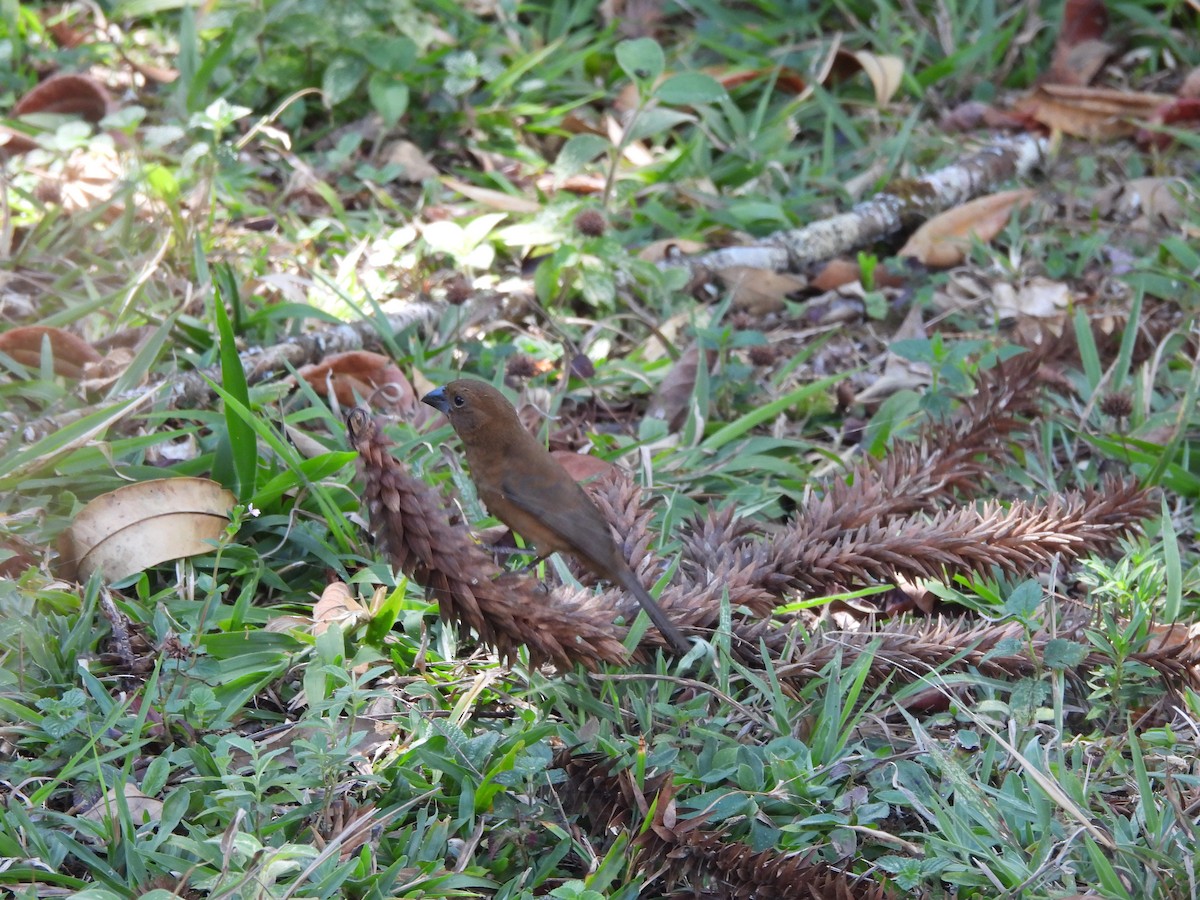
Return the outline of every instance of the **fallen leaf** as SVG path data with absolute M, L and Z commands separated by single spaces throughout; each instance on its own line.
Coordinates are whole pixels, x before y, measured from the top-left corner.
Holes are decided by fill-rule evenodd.
M 114 347 L 99 361 L 85 364 L 80 382 L 80 388 L 89 394 L 98 394 L 113 386 L 129 367 L 135 356 L 133 349 L 126 347 Z M 145 383 L 149 373 L 142 373 L 138 386 Z
M 838 48 L 830 75 L 833 80 L 840 80 L 848 77 L 860 70 L 865 74 L 871 83 L 875 93 L 876 104 L 881 107 L 890 102 L 901 85 L 904 72 L 904 62 L 900 57 L 876 54 L 866 50 L 854 51 Z
M 639 259 L 655 263 L 688 255 L 698 254 L 706 250 L 708 245 L 698 241 L 680 238 L 669 238 L 655 241 L 647 245 L 637 254 Z
M 1007 111 L 998 109 L 980 101 L 967 101 L 946 112 L 940 119 L 941 128 L 949 133 L 969 131 L 979 128 L 1008 129 L 1024 129 L 1030 127 L 1029 118 Z
M 417 407 L 416 393 L 410 382 L 388 356 L 368 351 L 356 350 L 331 355 L 319 363 L 304 366 L 296 372 L 321 396 L 327 398 L 333 396 L 340 405 L 347 408 L 354 406 L 361 400 L 371 406 L 388 408 L 406 415 L 411 414 Z
M 1042 79 L 1042 83 L 1081 86 L 1090 84 L 1112 52 L 1112 46 L 1102 40 L 1108 25 L 1108 14 L 1103 0 L 1069 0 L 1064 6 L 1062 19 L 1050 69 Z
M 1194 214 L 1196 210 L 1196 193 L 1184 179 L 1168 177 L 1147 177 L 1133 179 L 1123 184 L 1111 187 L 1099 193 L 1095 201 L 1094 208 L 1099 215 L 1107 218 L 1115 216 L 1124 221 L 1128 221 L 1136 228 L 1147 228 L 1152 225 L 1173 227 L 1181 223 L 1187 215 Z
M 56 375 L 77 379 L 83 375 L 86 365 L 100 363 L 102 356 L 90 344 L 72 333 L 54 327 L 33 325 L 14 328 L 0 334 L 0 350 L 25 366 L 36 369 L 40 364 L 43 343 L 48 342 L 53 360 L 53 369 Z
M 162 801 L 144 794 L 138 787 L 130 782 L 125 782 L 121 790 L 132 822 L 135 828 L 143 824 L 161 821 L 163 809 Z M 110 820 L 116 824 L 120 816 L 116 799 L 116 788 L 111 788 L 101 797 L 80 811 L 80 816 L 84 819 L 100 823 Z M 116 833 L 122 833 L 117 828 Z
M 1006 225 L 1014 209 L 1024 207 L 1036 197 L 1036 191 L 1029 189 L 1018 189 L 981 197 L 944 212 L 927 221 L 915 231 L 897 255 L 913 257 L 926 266 L 937 268 L 945 268 L 960 264 L 966 257 L 973 239 L 987 243 L 996 237 Z
M 1061 315 L 1071 301 L 1071 292 L 1067 284 L 1040 276 L 1031 278 L 1015 288 L 1008 284 L 1000 283 L 993 287 L 993 304 L 997 317 L 1001 320 L 1019 320 L 1025 318 L 1055 318 Z
M 881 400 L 900 391 L 925 387 L 932 381 L 932 368 L 928 363 L 911 360 L 888 349 L 883 369 L 878 378 L 854 397 L 856 403 L 868 403 Z M 912 304 L 907 314 L 892 336 L 891 343 L 906 340 L 924 339 L 927 335 L 924 324 L 921 304 Z
M 1181 99 L 1193 99 L 1200 98 L 1200 67 L 1196 67 L 1186 76 L 1177 93 Z
M 233 494 L 214 481 L 202 478 L 183 477 L 154 480 L 132 484 L 96 497 L 83 508 L 63 534 L 59 544 L 61 564 L 68 576 L 83 581 L 98 571 L 106 581 L 115 581 L 167 561 L 214 552 L 213 541 L 222 535 L 229 521 L 228 513 L 236 502 Z
M 802 74 L 790 68 L 761 68 L 724 71 L 714 68 L 707 68 L 705 72 L 715 78 L 727 91 L 752 81 L 762 80 L 769 83 L 769 79 L 774 78 L 774 86 L 783 92 L 799 95 L 808 90 L 808 82 Z
M 784 300 L 808 287 L 808 280 L 797 275 L 743 266 L 733 266 L 715 271 L 715 275 L 733 296 L 732 308 L 747 311 L 758 315 L 784 309 Z
M 438 177 L 439 173 L 438 169 L 430 163 L 424 153 L 415 143 L 405 140 L 397 140 L 387 146 L 382 155 L 384 166 L 399 166 L 403 172 L 394 180 L 403 183 L 420 183 L 426 180 Z
M 102 120 L 109 112 L 112 105 L 108 92 L 99 82 L 85 75 L 69 74 L 59 74 L 46 79 L 28 92 L 13 106 L 8 115 L 14 118 L 38 113 L 66 115 L 76 115 L 94 124 Z
M 1014 106 L 1014 112 L 1046 127 L 1068 135 L 1090 139 L 1105 139 L 1134 135 L 1140 124 L 1151 121 L 1159 110 L 1171 103 L 1174 98 L 1169 95 L 1133 92 L 1113 89 L 1044 84 L 1037 87 Z
M 673 433 L 681 429 L 692 407 L 693 397 L 701 359 L 699 345 L 693 342 L 681 355 L 665 376 L 652 395 L 645 414 L 645 419 L 666 421 L 669 430 Z M 715 350 L 708 350 L 704 356 L 706 367 L 711 370 L 717 359 Z
M 563 467 L 576 482 L 583 482 L 599 478 L 614 473 L 620 473 L 620 469 L 611 462 L 589 454 L 579 453 L 567 450 L 555 450 L 550 453 Z
M 1149 121 L 1147 126 L 1168 126 L 1191 125 L 1200 121 L 1200 98 L 1186 98 L 1176 100 L 1160 108 Z M 1169 134 L 1155 130 L 1151 127 L 1138 129 L 1136 137 L 1138 143 L 1143 146 L 1152 146 L 1163 148 L 1170 144 L 1173 139 Z
M 810 279 L 809 288 L 817 293 L 824 293 L 860 282 L 861 278 L 861 270 L 857 261 L 839 257 L 830 260 Z M 890 287 L 897 288 L 906 285 L 906 279 L 881 265 L 876 267 L 873 273 L 873 288 Z
M 468 198 L 498 211 L 517 213 L 536 213 L 541 211 L 543 205 L 535 200 L 469 184 L 450 177 L 441 177 L 442 184 Z
M 369 610 L 355 599 L 348 585 L 339 581 L 330 584 L 325 588 L 313 609 L 313 633 L 319 635 L 323 633 L 333 624 L 339 625 L 343 631 L 348 631 L 360 622 L 370 618 Z

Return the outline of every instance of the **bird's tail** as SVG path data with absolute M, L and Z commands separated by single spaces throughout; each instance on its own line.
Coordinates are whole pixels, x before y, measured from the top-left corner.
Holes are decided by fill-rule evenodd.
M 691 644 L 670 620 L 664 611 L 651 596 L 630 568 L 626 566 L 620 574 L 620 585 L 636 598 L 662 636 L 669 642 L 679 655 L 685 655 L 691 648 Z

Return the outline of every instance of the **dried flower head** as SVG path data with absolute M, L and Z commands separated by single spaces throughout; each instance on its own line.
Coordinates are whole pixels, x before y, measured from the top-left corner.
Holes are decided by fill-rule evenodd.
M 581 234 L 588 237 L 601 237 L 607 229 L 607 222 L 605 216 L 596 209 L 585 209 L 578 214 L 574 220 L 574 227 Z
M 1107 394 L 1100 402 L 1100 410 L 1106 415 L 1116 419 L 1125 419 L 1133 413 L 1133 402 L 1129 394 L 1125 392 Z

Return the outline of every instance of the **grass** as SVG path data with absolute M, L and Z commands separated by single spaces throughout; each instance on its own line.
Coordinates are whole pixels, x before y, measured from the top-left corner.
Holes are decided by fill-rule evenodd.
M 869 283 L 871 298 L 787 296 L 769 314 L 734 308 L 723 287 L 638 257 L 651 240 L 734 245 L 823 218 L 888 185 L 958 159 L 965 141 L 939 126 L 939 114 L 965 100 L 999 101 L 1032 85 L 1050 63 L 1059 13 L 1030 6 L 763 2 L 653 7 L 641 32 L 633 3 L 613 22 L 599 5 L 556 1 L 489 4 L 222 0 L 205 8 L 130 0 L 104 4 L 107 32 L 85 5 L 0 11 L 5 109 L 49 71 L 90 69 L 114 97 L 102 128 L 68 117 L 39 119 L 40 148 L 6 164 L 0 293 L 6 331 L 32 324 L 70 329 L 109 361 L 82 380 L 62 373 L 48 343 L 0 347 L 0 566 L 0 885 L 17 897 L 665 897 L 654 841 L 681 849 L 672 862 L 728 896 L 768 861 L 825 865 L 860 895 L 948 897 L 1182 897 L 1195 895 L 1198 684 L 1188 628 L 1196 619 L 1196 296 L 1195 209 L 1143 234 L 1091 205 L 1104 186 L 1144 175 L 1187 175 L 1196 164 L 1194 134 L 1158 151 L 1127 142 L 1062 141 L 1043 185 L 1046 198 L 952 273 L 906 270 L 902 288 Z M 708 645 L 688 658 L 555 672 L 519 656 L 506 662 L 441 621 L 423 586 L 394 573 L 372 541 L 342 421 L 347 399 L 296 376 L 294 360 L 247 379 L 240 359 L 335 322 L 370 320 L 373 342 L 420 391 L 461 371 L 507 384 L 546 413 L 552 446 L 592 451 L 635 472 L 655 501 L 648 552 L 679 566 L 693 517 L 730 506 L 770 533 L 868 455 L 887 458 L 930 422 L 954 413 L 988 367 L 1038 322 L 995 323 L 985 298 L 1037 276 L 1068 285 L 1073 304 L 1045 329 L 1066 332 L 1063 352 L 1046 357 L 1043 415 L 987 473 L 988 489 L 1006 500 L 1059 495 L 1118 469 L 1160 492 L 1162 513 L 1113 553 L 1022 575 L 977 571 L 920 585 L 961 632 L 944 632 L 914 612 L 912 628 L 945 657 L 901 656 L 874 585 L 846 584 L 837 598 L 784 591 L 769 632 L 793 641 L 755 656 L 737 645 L 746 613 L 728 598 Z M 129 482 L 182 474 L 215 478 L 237 497 L 231 521 L 210 552 L 104 582 L 66 580 L 54 547 L 88 501 Z M 1107 75 L 1170 90 L 1200 61 L 1193 8 L 1173 2 L 1153 14 L 1133 3 L 1108 10 L 1125 45 Z M 471 525 L 487 525 L 445 425 L 392 417 L 396 456 L 424 481 L 457 495 Z M 881 108 L 864 73 L 815 78 L 837 42 L 904 61 L 900 91 Z M 880 378 L 885 362 L 932 375 L 867 403 L 855 396 Z M 314 601 L 333 579 L 355 596 L 326 629 L 313 628 Z M 399 138 L 453 180 L 408 177 Z M 692 341 L 713 361 L 668 389 Z M 1005 633 L 984 652 L 961 638 L 992 622 Z M 863 252 L 885 270 L 900 242 L 883 241 Z M 709 834 L 747 865 L 713 865 Z M 913 304 L 924 312 L 925 331 L 896 333 Z M 654 402 L 679 412 L 680 425 L 641 415 Z M 563 759 L 599 758 L 589 782 Z

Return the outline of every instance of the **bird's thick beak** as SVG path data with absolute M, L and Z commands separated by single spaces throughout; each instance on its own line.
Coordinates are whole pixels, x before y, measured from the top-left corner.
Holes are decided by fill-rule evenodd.
M 425 395 L 421 401 L 443 413 L 448 415 L 449 411 L 449 402 L 445 394 L 444 387 L 438 387 Z

